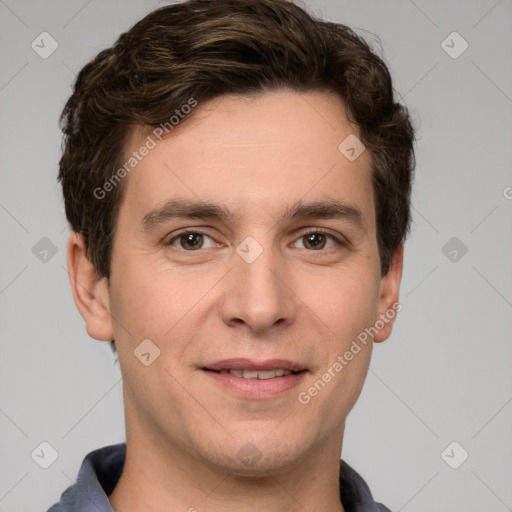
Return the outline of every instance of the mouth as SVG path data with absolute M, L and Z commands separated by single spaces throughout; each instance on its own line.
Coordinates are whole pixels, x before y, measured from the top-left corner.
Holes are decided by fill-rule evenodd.
M 229 372 L 233 370 L 250 372 L 281 371 L 296 373 L 307 369 L 306 366 L 298 362 L 285 359 L 268 359 L 260 361 L 253 360 L 246 358 L 232 358 L 218 361 L 207 364 L 203 369 L 219 372 L 224 371 Z
M 261 400 L 275 397 L 297 386 L 309 371 L 303 365 L 288 360 L 276 359 L 257 362 L 246 359 L 231 359 L 209 364 L 200 369 L 225 391 L 245 399 Z
M 288 369 L 275 369 L 258 371 L 254 370 L 245 369 L 241 370 L 232 368 L 230 369 L 215 370 L 207 368 L 203 368 L 203 370 L 217 373 L 222 374 L 230 374 L 235 376 L 239 378 L 248 379 L 269 380 L 293 374 L 299 374 L 308 370 L 293 371 Z

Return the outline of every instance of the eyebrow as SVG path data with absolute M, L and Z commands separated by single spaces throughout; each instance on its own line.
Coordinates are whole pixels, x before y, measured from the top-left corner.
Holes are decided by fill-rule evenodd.
M 140 230 L 144 232 L 150 231 L 162 224 L 173 219 L 205 219 L 220 221 L 226 223 L 235 222 L 240 219 L 240 215 L 232 212 L 224 206 L 208 202 L 179 199 L 171 199 L 162 206 L 150 211 L 144 216 L 139 226 Z M 361 231 L 366 231 L 367 227 L 364 216 L 360 209 L 353 205 L 336 200 L 318 201 L 304 203 L 301 199 L 283 210 L 274 221 L 278 224 L 288 221 L 293 221 L 311 219 L 340 219 L 348 221 Z

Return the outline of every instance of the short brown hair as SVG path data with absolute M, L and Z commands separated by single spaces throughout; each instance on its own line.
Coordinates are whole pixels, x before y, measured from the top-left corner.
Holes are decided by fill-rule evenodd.
M 371 152 L 373 186 L 376 209 L 377 237 L 382 275 L 387 274 L 392 256 L 409 231 L 411 186 L 414 166 L 414 133 L 406 108 L 395 101 L 390 74 L 382 59 L 371 49 L 368 43 L 347 26 L 319 20 L 295 3 L 285 0 L 190 0 L 154 10 L 120 37 L 113 46 L 102 51 L 80 71 L 61 117 L 64 142 L 58 177 L 62 185 L 67 218 L 72 230 L 83 235 L 89 256 L 99 276 L 109 277 L 113 237 L 122 196 L 123 186 L 108 186 L 108 193 L 98 198 L 98 191 L 122 169 L 124 152 L 130 131 L 135 126 L 157 127 L 169 122 L 170 116 L 192 99 L 200 103 L 225 94 L 251 95 L 280 88 L 290 88 L 297 91 L 327 90 L 337 93 L 345 102 L 350 119 L 358 125 L 363 143 Z

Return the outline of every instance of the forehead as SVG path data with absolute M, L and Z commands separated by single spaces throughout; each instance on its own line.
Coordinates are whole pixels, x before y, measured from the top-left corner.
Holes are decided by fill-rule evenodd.
M 156 143 L 130 174 L 125 185 L 123 203 L 129 204 L 132 221 L 140 220 L 149 211 L 171 199 L 184 198 L 221 204 L 234 213 L 233 217 L 241 218 L 246 214 L 253 218 L 264 218 L 267 213 L 274 218 L 286 207 L 298 202 L 340 199 L 346 203 L 357 204 L 369 226 L 374 223 L 369 151 L 364 151 L 355 161 L 350 161 L 338 148 L 348 136 L 359 136 L 358 127 L 349 122 L 343 101 L 335 94 L 321 91 L 302 93 L 286 90 L 280 90 L 251 97 L 235 96 L 223 96 L 197 106 L 187 120 L 179 125 L 165 138 L 160 140 L 150 131 L 134 130 L 127 146 L 126 158 L 147 141 L 148 134 Z

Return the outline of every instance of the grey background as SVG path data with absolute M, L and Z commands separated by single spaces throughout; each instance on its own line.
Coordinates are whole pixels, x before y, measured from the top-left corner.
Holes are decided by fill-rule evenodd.
M 348 24 L 377 43 L 369 31 L 379 35 L 398 92 L 409 107 L 418 128 L 417 160 L 412 231 L 406 247 L 401 299 L 403 305 L 390 340 L 376 347 L 363 394 L 348 419 L 342 456 L 365 477 L 376 499 L 396 511 L 512 511 L 512 270 L 512 138 L 512 4 L 511 0 L 440 1 L 413 0 L 381 1 L 310 0 L 306 2 L 317 15 Z M 61 138 L 57 121 L 77 70 L 147 12 L 160 5 L 157 1 L 73 0 L 0 0 L 0 66 L 1 154 L 0 222 L 2 237 L 2 264 L 0 268 L 1 349 L 0 375 L 0 511 L 46 510 L 74 480 L 83 458 L 90 450 L 125 440 L 119 367 L 108 344 L 89 339 L 73 302 L 68 282 L 65 254 L 68 231 L 56 177 Z M 43 440 L 51 443 L 59 457 L 48 469 L 42 469 L 30 456 Z M 45 60 L 30 45 L 42 31 L 48 31 L 60 46 Z M 470 44 L 467 50 L 455 60 L 440 45 L 455 30 Z M 470 454 L 467 460 L 455 470 L 444 461 L 459 463 L 461 448 L 448 449 L 448 458 L 440 453 L 455 440 Z M 57 252 L 42 262 L 41 245 L 43 236 L 52 241 Z M 452 247 L 442 248 L 454 236 L 458 261 L 450 261 Z M 465 256 L 457 247 L 461 242 L 469 249 Z M 460 50 L 460 39 L 448 44 Z

